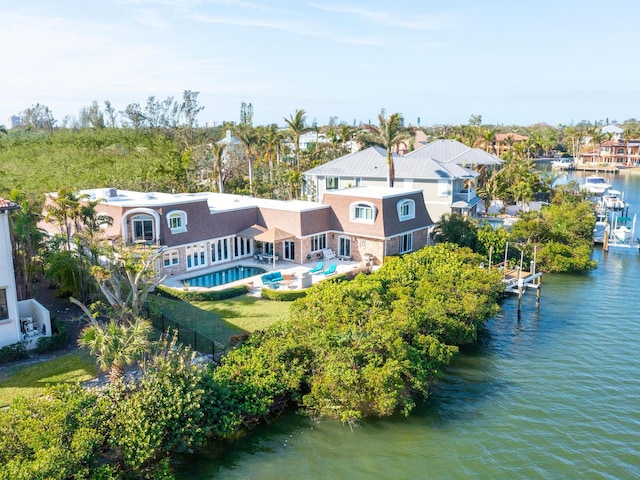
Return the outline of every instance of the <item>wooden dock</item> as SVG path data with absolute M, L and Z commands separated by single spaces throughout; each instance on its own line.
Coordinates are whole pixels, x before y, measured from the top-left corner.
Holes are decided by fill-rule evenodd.
M 530 263 L 529 270 L 523 270 L 523 262 L 524 254 L 521 250 L 520 263 L 516 268 L 509 267 L 508 256 L 509 243 L 505 247 L 505 254 L 503 262 L 496 264 L 492 264 L 492 249 L 490 249 L 489 260 L 490 269 L 497 268 L 503 271 L 503 280 L 505 292 L 509 293 L 518 294 L 518 319 L 520 319 L 521 309 L 521 300 L 527 288 L 532 288 L 536 290 L 536 306 L 539 306 L 541 294 L 541 284 L 542 272 L 536 272 L 536 256 L 537 250 L 534 246 L 534 258 Z
M 604 173 L 619 174 L 620 170 L 617 165 L 601 164 L 582 164 L 576 163 L 578 164 L 574 164 L 574 170 L 579 171 L 587 172 Z

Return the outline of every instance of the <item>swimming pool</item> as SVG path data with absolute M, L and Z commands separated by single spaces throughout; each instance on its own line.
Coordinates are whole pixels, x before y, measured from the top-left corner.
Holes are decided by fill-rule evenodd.
M 222 285 L 247 278 L 265 273 L 265 269 L 254 267 L 238 266 L 189 278 L 183 280 L 183 283 L 188 283 L 189 286 L 194 287 L 200 287 L 209 288 Z

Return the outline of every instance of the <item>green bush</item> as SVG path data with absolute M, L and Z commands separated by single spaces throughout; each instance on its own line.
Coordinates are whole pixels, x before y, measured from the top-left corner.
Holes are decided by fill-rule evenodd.
M 22 359 L 28 358 L 28 354 L 26 348 L 26 342 L 19 342 L 14 344 L 13 344 L 0 348 L 0 364 Z
M 161 285 L 155 288 L 163 296 L 170 298 L 176 298 L 187 302 L 198 301 L 211 301 L 222 300 L 232 298 L 246 294 L 249 290 L 248 285 L 240 285 L 222 290 L 208 291 L 191 291 L 179 290 Z
M 273 289 L 263 288 L 261 292 L 261 298 L 268 300 L 289 302 L 303 297 L 307 295 L 307 290 L 287 290 Z
M 42 337 L 38 339 L 36 350 L 35 348 L 36 353 L 41 354 L 48 353 L 62 349 L 65 346 L 67 337 L 67 326 L 64 322 L 54 319 L 52 323 L 52 335 L 49 337 Z

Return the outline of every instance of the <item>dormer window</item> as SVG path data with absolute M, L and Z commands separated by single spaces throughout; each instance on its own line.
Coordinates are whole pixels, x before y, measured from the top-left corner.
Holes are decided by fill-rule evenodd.
M 149 241 L 153 241 L 155 238 L 153 224 L 153 218 L 149 215 L 143 214 L 132 217 L 132 239 L 134 242 Z
M 398 202 L 397 207 L 399 220 L 402 221 L 410 220 L 415 218 L 415 204 L 414 200 L 409 199 L 405 199 Z
M 187 231 L 187 217 L 186 212 L 179 210 L 175 210 L 168 213 L 166 217 L 167 219 L 168 226 L 172 233 L 181 233 Z
M 375 205 L 368 203 L 362 202 L 351 204 L 351 221 L 355 222 L 370 223 L 374 223 L 377 211 Z

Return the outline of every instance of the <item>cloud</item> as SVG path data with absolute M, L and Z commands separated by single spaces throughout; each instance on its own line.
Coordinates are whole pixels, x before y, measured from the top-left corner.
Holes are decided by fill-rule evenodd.
M 324 5 L 311 3 L 310 6 L 314 8 L 322 11 L 345 14 L 350 14 L 361 19 L 380 26 L 395 27 L 405 29 L 428 31 L 438 31 L 447 30 L 453 27 L 458 27 L 465 22 L 461 16 L 450 14 L 452 13 L 427 14 L 423 14 L 411 12 L 385 11 L 377 11 L 347 6 L 338 6 Z
M 240 27 L 255 28 L 255 27 L 282 31 L 292 34 L 309 37 L 321 38 L 325 40 L 340 43 L 365 46 L 375 46 L 380 44 L 379 39 L 362 36 L 345 35 L 325 29 L 320 29 L 317 25 L 313 25 L 299 19 L 294 20 L 274 20 L 234 16 L 219 16 L 199 14 L 192 14 L 189 19 L 199 22 L 217 24 Z

